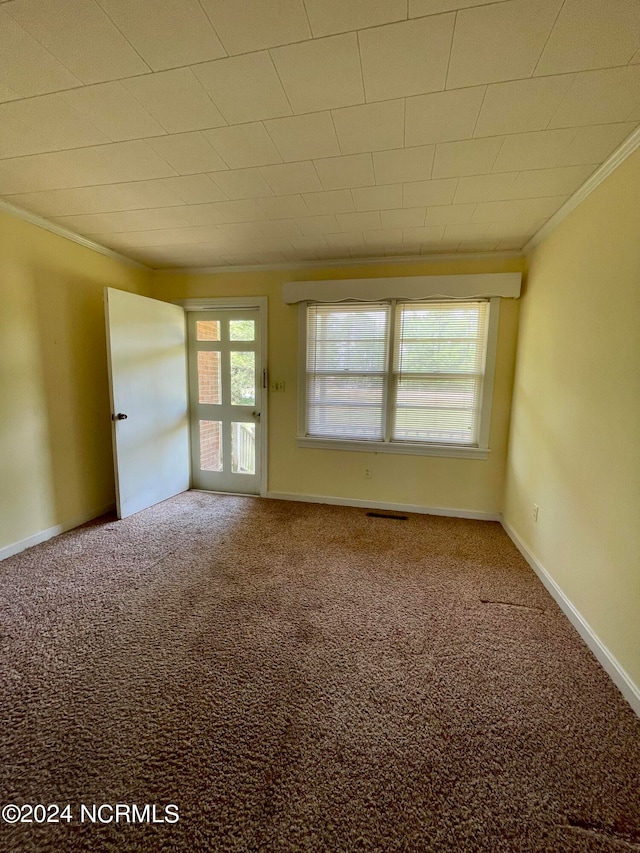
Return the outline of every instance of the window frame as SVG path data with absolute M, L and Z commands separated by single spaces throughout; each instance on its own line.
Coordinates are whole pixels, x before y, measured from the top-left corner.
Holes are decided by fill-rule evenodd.
M 306 436 L 307 412 L 307 309 L 310 304 L 328 304 L 299 301 L 298 328 L 298 425 L 296 445 L 301 448 L 344 450 L 379 453 L 391 453 L 459 458 L 487 459 L 491 451 L 489 446 L 498 335 L 500 298 L 492 297 L 485 300 L 476 298 L 447 300 L 440 297 L 436 299 L 415 300 L 415 304 L 450 301 L 453 305 L 487 300 L 489 306 L 485 367 L 482 388 L 478 441 L 477 445 L 460 445 L 429 442 L 375 441 L 356 439 L 337 439 Z M 406 303 L 405 299 L 385 300 L 375 300 L 375 303 L 388 302 L 392 305 L 392 317 L 389 330 L 389 358 L 387 366 L 387 381 L 385 385 L 385 414 L 388 422 L 392 417 L 395 410 L 393 405 L 388 405 L 387 390 L 392 382 L 393 367 L 394 321 L 397 302 Z M 359 299 L 357 304 L 368 304 Z

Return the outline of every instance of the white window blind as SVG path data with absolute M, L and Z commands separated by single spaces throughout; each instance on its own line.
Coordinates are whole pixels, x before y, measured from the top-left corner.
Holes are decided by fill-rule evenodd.
M 478 444 L 482 390 L 486 352 L 489 306 L 487 302 L 473 302 L 461 304 L 443 303 L 400 303 L 396 306 L 393 372 L 395 410 L 391 440 L 470 445 Z
M 385 428 L 385 404 L 387 376 L 390 307 L 386 304 L 310 305 L 307 310 L 307 435 L 314 436 L 383 441 Z
M 468 302 L 416 302 L 309 304 L 306 309 L 306 342 L 305 435 L 312 438 L 396 444 L 447 445 L 478 447 L 479 439 L 490 307 L 486 300 Z

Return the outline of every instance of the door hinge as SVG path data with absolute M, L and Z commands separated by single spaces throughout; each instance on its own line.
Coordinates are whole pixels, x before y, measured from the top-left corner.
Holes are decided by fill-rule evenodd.
M 267 372 L 266 368 L 264 369 L 263 370 L 263 380 L 262 385 L 263 389 L 267 389 Z

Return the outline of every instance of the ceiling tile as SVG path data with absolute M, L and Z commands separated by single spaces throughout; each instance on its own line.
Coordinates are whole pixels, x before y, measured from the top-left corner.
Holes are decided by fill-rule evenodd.
M 81 85 L 82 81 L 75 76 L 12 18 L 8 15 L 6 3 L 0 7 L 0 78 L 4 87 L 8 87 L 22 97 L 46 93 Z
M 543 75 L 601 68 L 626 64 L 631 58 L 640 45 L 640 16 L 636 0 L 608 0 L 604 3 L 600 0 L 566 0 L 535 71 L 536 75 Z
M 0 193 L 14 194 L 35 191 L 107 184 L 173 176 L 176 172 L 148 146 L 142 141 L 116 143 L 4 160 L 0 162 Z
M 372 247 L 383 247 L 387 244 L 402 242 L 403 232 L 401 228 L 377 228 L 379 229 L 368 230 L 364 231 L 362 236 L 365 244 Z
M 351 33 L 290 45 L 271 50 L 272 57 L 285 90 L 295 113 L 305 113 L 358 104 L 364 102 L 364 96 L 356 33 Z
M 563 129 L 561 130 L 548 130 L 511 135 L 506 137 L 502 148 L 493 166 L 492 172 L 509 172 L 527 169 L 541 169 L 565 164 L 562 158 L 569 144 L 576 134 L 576 129 Z
M 548 198 L 521 199 L 508 201 L 480 202 L 476 207 L 473 217 L 473 222 L 491 222 L 506 221 L 512 223 L 533 221 L 551 216 L 566 200 L 566 196 L 556 196 Z
M 576 165 L 563 167 L 519 172 L 512 186 L 510 195 L 502 198 L 532 198 L 559 195 L 568 195 L 576 191 L 594 171 L 594 165 Z M 490 176 L 498 179 L 501 175 L 494 175 Z M 493 199 L 486 198 L 482 201 L 488 201 Z
M 271 120 L 267 121 L 265 125 L 284 161 L 299 161 L 333 156 L 340 153 L 332 119 L 329 111 L 311 114 Z
M 170 134 L 216 127 L 227 124 L 190 69 L 183 68 L 122 80 L 122 84 L 133 96 Z
M 185 204 L 199 204 L 227 200 L 227 196 L 209 176 L 204 174 L 192 174 L 178 177 L 164 179 L 163 183 L 167 188 L 181 198 Z M 230 174 L 226 172 L 217 172 L 215 177 Z
M 308 236 L 317 235 L 339 231 L 340 229 L 335 215 L 321 215 L 317 216 L 309 216 L 296 220 L 298 226 L 304 236 Z
M 329 247 L 335 249 L 348 250 L 352 248 L 360 248 L 364 247 L 363 235 L 358 232 L 349 232 L 345 233 L 326 234 L 323 239 Z
M 454 20 L 454 14 L 397 23 L 360 31 L 359 40 L 366 97 L 366 101 L 375 101 L 425 93 L 444 89 Z
M 0 84 L 0 102 L 5 102 L 19 99 L 20 95 L 9 87 L 1 83 Z
M 88 120 L 112 141 L 121 141 L 165 134 L 165 130 L 119 82 L 108 82 L 63 92 L 60 96 L 68 105 Z
M 561 75 L 556 77 L 535 78 L 495 84 L 488 86 L 486 94 L 474 133 L 474 137 L 491 136 L 519 133 L 545 129 L 573 81 L 573 75 Z
M 221 202 L 209 206 L 222 216 L 224 221 L 229 223 L 238 222 L 246 222 L 259 221 L 267 219 L 267 215 L 255 200 L 250 199 Z
M 314 249 L 319 248 L 326 249 L 328 244 L 327 242 L 329 238 L 328 235 L 326 237 L 319 234 L 315 234 L 317 235 L 309 236 L 293 237 L 289 240 L 294 250 L 305 251 L 311 251 Z M 337 227 L 337 222 L 334 223 Z
M 355 259 L 368 259 L 372 256 L 372 251 L 370 247 L 362 245 L 363 246 L 358 245 L 353 247 L 348 250 L 350 258 Z M 357 232 L 351 232 L 347 235 L 350 237 L 357 234 Z
M 152 208 L 139 210 L 83 215 L 58 217 L 57 222 L 75 232 L 89 235 L 101 233 L 114 233 L 188 226 L 190 223 L 184 212 L 184 208 L 168 207 L 170 208 Z
M 419 228 L 407 228 L 403 229 L 403 240 L 410 242 L 418 241 L 419 242 L 440 242 L 444 233 L 444 226 L 431 226 Z
M 315 160 L 314 164 L 323 187 L 328 190 L 374 185 L 375 181 L 371 154 L 360 154 L 347 156 Z
M 61 94 L 50 94 L 0 105 L 0 122 L 5 130 L 7 123 L 18 122 L 25 126 L 44 141 L 44 147 L 39 151 L 50 151 L 68 148 L 78 148 L 112 141 L 65 102 Z M 8 153 L 3 156 L 18 156 L 29 151 L 16 151 Z
M 153 70 L 162 70 L 215 59 L 225 55 L 225 51 L 211 25 L 198 0 L 155 0 L 151 3 L 146 0 L 97 0 L 123 34 Z
M 477 223 L 473 224 L 468 223 L 464 224 L 452 224 L 445 226 L 443 238 L 449 241 L 467 242 L 488 239 L 490 231 L 489 225 L 484 223 Z
M 375 175 L 377 184 L 398 183 L 425 180 L 430 179 L 434 157 L 435 147 L 430 145 L 407 148 L 373 153 Z
M 309 214 L 310 212 L 301 196 L 296 194 L 287 196 L 275 196 L 259 199 L 257 203 L 265 212 L 270 219 L 280 219 L 298 217 L 303 217 Z
M 214 182 L 221 188 L 229 199 L 237 199 L 254 198 L 264 196 L 269 196 L 273 194 L 271 189 L 257 168 L 248 168 L 218 172 L 213 177 Z
M 534 221 L 529 221 L 523 224 L 518 222 L 511 223 L 506 221 L 491 223 L 488 226 L 488 235 L 500 239 L 519 239 L 524 243 L 540 229 L 548 217 Z
M 275 195 L 285 195 L 323 190 L 315 167 L 311 161 L 297 162 L 267 166 L 260 169 L 260 173 Z
M 339 214 L 336 215 L 341 231 L 352 231 L 350 230 L 361 231 L 372 230 L 381 228 L 381 223 L 379 211 L 362 212 Z
M 147 144 L 164 160 L 168 163 L 181 175 L 220 171 L 228 168 L 226 164 L 201 132 L 193 132 L 191 133 L 175 134 L 146 140 Z
M 425 222 L 426 207 L 417 207 L 394 210 L 382 210 L 380 214 L 383 228 L 406 228 L 423 227 Z
M 5 6 L 9 15 L 81 81 L 88 84 L 141 74 L 149 70 L 148 66 L 97 3 L 92 0 L 15 0 Z
M 425 223 L 428 226 L 460 224 L 470 222 L 476 208 L 475 203 L 469 204 L 459 204 L 443 206 L 432 206 L 427 208 Z
M 221 211 L 217 207 L 216 203 L 206 204 L 188 205 L 188 215 L 190 224 L 195 227 L 216 226 L 228 221 Z
M 477 6 L 485 5 L 496 2 L 496 0 L 409 0 L 409 18 L 438 14 L 450 11 Z
M 257 122 L 252 123 L 215 129 L 205 132 L 205 137 L 209 140 L 231 168 L 242 168 L 266 165 L 280 162 L 281 158 L 263 124 Z
M 625 67 L 583 72 L 576 75 L 571 86 L 547 125 L 552 128 L 625 121 L 631 111 L 640 107 L 640 66 L 631 65 Z
M 503 142 L 503 137 L 479 139 L 437 144 L 433 170 L 433 178 L 489 173 Z
M 253 51 L 312 38 L 305 13 L 303 0 L 222 0 L 201 0 L 202 5 L 225 48 L 229 54 L 247 53 Z
M 290 115 L 292 111 L 268 51 L 264 51 L 220 60 L 193 67 L 193 71 L 228 123 L 232 124 Z
M 94 239 L 114 246 L 156 246 L 163 247 L 172 245 L 176 246 L 209 242 L 218 239 L 218 234 L 215 225 L 200 226 L 170 229 L 159 229 L 148 231 L 139 231 L 126 234 L 105 234 L 104 239 L 99 239 L 102 235 L 94 235 Z
M 275 252 L 290 251 L 292 247 L 289 238 L 260 237 L 252 240 L 250 248 L 253 253 L 255 254 L 263 252 Z
M 20 121 L 9 116 L 4 109 L 9 104 L 0 106 L 0 158 L 18 157 L 47 152 L 55 148 L 53 145 L 31 127 Z
M 452 203 L 457 184 L 457 178 L 444 179 L 403 183 L 403 207 L 413 207 L 433 205 L 447 205 Z
M 406 99 L 406 132 L 405 143 L 409 146 L 450 141 L 463 140 L 472 136 L 485 92 L 487 87 L 482 86 L 452 91 L 440 92 L 412 97 Z
M 402 184 L 394 184 L 396 185 L 378 186 L 359 188 L 355 188 L 351 191 L 356 211 L 364 211 L 399 208 L 402 207 Z
M 307 13 L 314 37 L 322 36 L 370 27 L 406 19 L 407 15 L 407 0 L 350 0 L 346 2 L 342 0 L 305 0 Z
M 351 212 L 355 210 L 352 194 L 348 189 L 323 192 L 304 193 L 303 197 L 309 211 L 314 215 L 318 215 Z
M 217 233 L 223 240 L 229 242 L 242 241 L 263 236 L 262 228 L 266 223 L 262 221 L 258 222 L 247 222 L 223 223 L 217 226 Z
M 514 171 L 495 174 L 489 174 L 460 177 L 454 199 L 455 203 L 463 203 L 500 200 L 505 200 L 517 197 L 513 193 L 513 187 L 519 173 Z M 537 174 L 536 171 L 530 174 Z
M 300 231 L 294 219 L 283 218 L 258 223 L 258 227 L 263 235 L 269 237 L 296 237 L 300 236 Z
M 331 111 L 341 151 L 344 154 L 351 154 L 402 147 L 404 143 L 404 99 L 361 105 Z
M 569 144 L 559 165 L 581 165 L 602 163 L 627 137 L 630 133 L 636 130 L 637 124 L 633 123 L 622 123 L 598 125 L 579 128 Z
M 152 207 L 163 207 L 182 204 L 184 200 L 173 192 L 170 182 L 181 178 L 164 179 L 69 189 L 53 190 L 23 194 L 7 197 L 11 203 L 44 216 L 57 216 L 86 214 L 140 209 Z
M 485 83 L 498 82 L 531 76 L 562 5 L 562 0 L 536 0 L 535 4 L 528 0 L 512 0 L 463 10 L 457 13 L 456 23 L 446 88 L 457 88 Z

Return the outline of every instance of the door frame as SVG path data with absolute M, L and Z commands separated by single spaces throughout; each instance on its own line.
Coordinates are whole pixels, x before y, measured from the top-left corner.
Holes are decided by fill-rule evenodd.
M 202 312 L 228 309 L 254 309 L 259 310 L 261 338 L 261 345 L 260 350 L 262 370 L 261 400 L 260 411 L 261 444 L 260 457 L 261 466 L 260 487 L 260 497 L 266 497 L 268 489 L 268 473 L 267 469 L 268 453 L 268 392 L 269 388 L 268 357 L 268 297 L 264 296 L 256 297 L 226 297 L 194 298 L 173 300 L 173 304 L 181 306 L 185 312 L 192 311 Z

